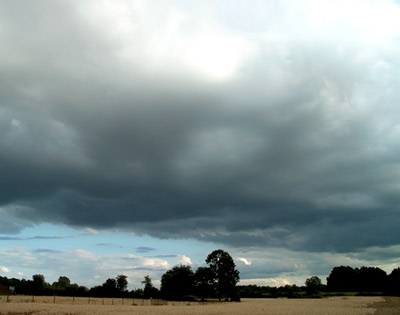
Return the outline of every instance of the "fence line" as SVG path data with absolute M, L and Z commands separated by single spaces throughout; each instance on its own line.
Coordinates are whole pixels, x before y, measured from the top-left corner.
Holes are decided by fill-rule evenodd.
M 88 297 L 80 297 L 58 296 L 39 296 L 31 295 L 33 296 L 19 295 L 0 295 L 0 303 L 33 303 L 56 304 L 97 305 L 110 305 L 143 306 L 172 305 L 176 306 L 189 305 L 198 305 L 214 303 L 219 303 L 221 302 L 210 300 L 212 301 L 169 301 L 161 299 L 157 299 L 119 298 L 110 298 Z

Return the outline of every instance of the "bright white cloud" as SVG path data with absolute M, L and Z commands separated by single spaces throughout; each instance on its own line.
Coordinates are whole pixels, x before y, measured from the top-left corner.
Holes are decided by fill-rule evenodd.
M 255 53 L 255 46 L 249 41 L 243 38 L 229 34 L 215 32 L 215 30 L 210 29 L 204 31 L 204 33 L 196 37 L 184 53 L 183 57 L 189 68 L 190 68 L 210 79 L 218 81 L 230 78 L 251 55 Z
M 155 268 L 161 268 L 167 270 L 170 266 L 168 262 L 169 261 L 163 260 L 165 259 L 155 258 L 144 257 L 142 258 L 143 266 L 145 266 Z
M 400 7 L 388 1 L 367 1 L 359 0 L 347 1 L 343 0 L 337 1 L 328 0 L 324 1 L 312 0 L 302 2 L 307 4 L 307 9 L 309 16 L 311 26 L 325 30 L 328 25 L 337 27 L 341 25 L 348 28 L 359 31 L 364 40 L 376 43 L 386 39 L 392 36 L 398 35 L 400 30 Z
M 246 265 L 250 266 L 251 265 L 251 261 L 250 261 L 243 257 L 238 257 L 237 260 L 242 262 Z
M 0 270 L 5 273 L 9 273 L 10 271 L 10 269 L 6 267 L 2 266 L 0 266 Z
M 172 5 L 165 3 L 158 3 L 156 7 L 144 2 L 139 4 L 127 1 L 85 1 L 81 6 L 81 12 L 91 24 L 95 28 L 104 32 L 105 36 L 114 46 L 114 56 L 122 62 L 127 69 L 141 67 L 159 74 L 183 73 L 213 81 L 219 81 L 228 79 L 238 71 L 241 65 L 257 51 L 255 44 L 237 32 L 233 32 L 220 23 L 212 9 L 207 9 L 209 4 L 205 4 L 204 8 L 198 7 L 190 8 L 183 2 L 176 2 Z M 192 11 L 196 12 L 195 16 Z
M 192 263 L 190 257 L 183 255 L 179 255 L 178 254 L 177 259 L 178 264 L 187 265 L 192 265 Z

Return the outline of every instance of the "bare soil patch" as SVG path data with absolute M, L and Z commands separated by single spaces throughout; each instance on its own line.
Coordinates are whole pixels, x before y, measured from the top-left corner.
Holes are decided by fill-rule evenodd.
M 400 297 L 384 297 L 384 301 L 378 302 L 371 305 L 372 308 L 376 308 L 376 313 L 375 311 L 374 315 L 399 315 L 400 313 Z

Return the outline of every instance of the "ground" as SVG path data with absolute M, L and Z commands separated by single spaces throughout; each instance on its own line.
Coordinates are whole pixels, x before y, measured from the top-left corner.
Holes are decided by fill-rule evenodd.
M 340 315 L 362 315 L 366 314 L 377 315 L 389 315 L 400 314 L 400 298 L 386 297 L 333 297 L 321 299 L 244 299 L 239 303 L 214 303 L 206 304 L 182 302 L 169 302 L 165 305 L 150 305 L 150 300 L 114 299 L 98 299 L 59 297 L 19 297 L 10 297 L 7 303 L 7 297 L 0 297 L 0 315 L 84 315 L 133 314 L 148 315 L 157 314 L 178 315 L 182 314 L 193 315 L 224 314 L 228 315 L 245 314 L 263 314 L 312 315 L 317 314 Z

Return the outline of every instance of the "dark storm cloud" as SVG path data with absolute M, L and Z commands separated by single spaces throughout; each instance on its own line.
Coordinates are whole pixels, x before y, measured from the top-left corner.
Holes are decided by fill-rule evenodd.
M 0 221 L 3 233 L 12 233 L 31 223 L 49 222 L 96 228 L 120 228 L 164 238 L 194 238 L 237 246 L 270 246 L 312 251 L 349 251 L 367 247 L 396 245 L 398 238 L 399 139 L 396 78 L 399 73 L 389 50 L 383 54 L 374 46 L 372 56 L 362 57 L 365 42 L 338 48 L 335 39 L 319 44 L 297 41 L 259 40 L 258 55 L 247 61 L 244 70 L 228 80 L 216 83 L 192 75 L 189 69 L 151 68 L 139 51 L 130 62 L 120 58 L 118 43 L 83 18 L 79 10 L 65 4 L 43 1 L 33 4 L 15 1 L 2 5 L 0 96 L 0 210 L 6 215 Z

